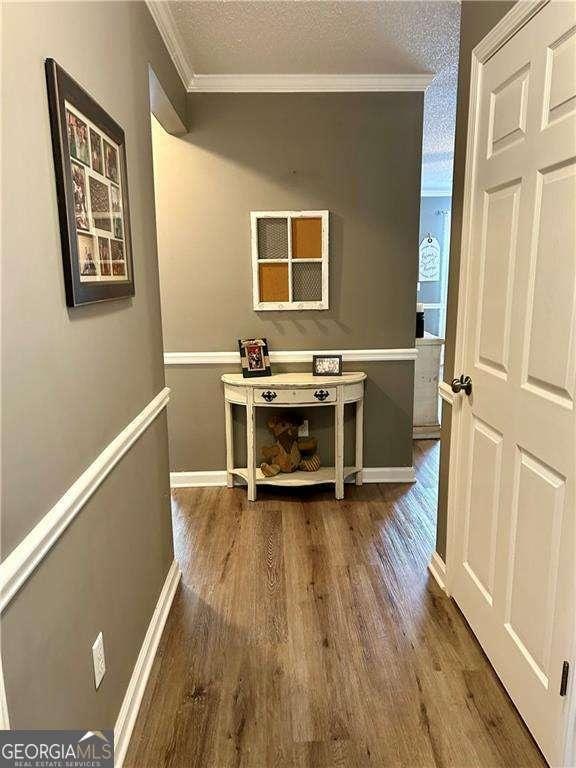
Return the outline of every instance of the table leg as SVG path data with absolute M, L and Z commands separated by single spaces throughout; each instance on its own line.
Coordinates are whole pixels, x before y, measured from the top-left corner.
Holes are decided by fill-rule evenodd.
M 226 458 L 227 480 L 227 487 L 232 488 L 234 484 L 234 476 L 232 472 L 234 467 L 233 446 L 233 428 L 232 405 L 229 401 L 225 401 L 225 421 L 226 443 Z
M 255 410 L 252 401 L 252 390 L 248 392 L 249 401 L 246 406 L 247 414 L 247 450 L 248 500 L 252 501 L 256 501 L 256 473 L 254 449 L 255 417 Z
M 363 452 L 363 420 L 364 402 L 362 398 L 356 402 L 356 434 L 355 457 L 355 465 L 358 469 L 356 476 L 356 485 L 358 486 L 362 485 Z
M 338 398 L 335 407 L 335 493 L 336 499 L 344 499 L 344 405 L 342 388 L 338 387 Z

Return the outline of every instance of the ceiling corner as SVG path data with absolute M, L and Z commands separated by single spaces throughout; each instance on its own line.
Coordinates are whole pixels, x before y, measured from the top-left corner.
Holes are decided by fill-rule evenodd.
M 158 29 L 170 56 L 177 70 L 186 91 L 198 90 L 195 86 L 195 76 L 191 62 L 186 54 L 184 45 L 170 9 L 169 3 L 161 0 L 146 0 L 146 4 Z

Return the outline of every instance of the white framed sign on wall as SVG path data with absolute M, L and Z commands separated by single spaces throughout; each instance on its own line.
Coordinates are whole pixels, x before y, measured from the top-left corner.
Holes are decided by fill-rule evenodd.
M 328 266 L 329 244 L 329 211 L 270 211 L 251 213 L 251 237 L 253 280 L 253 310 L 323 310 L 329 308 L 329 273 Z
M 423 239 L 419 247 L 419 282 L 431 282 L 440 280 L 440 260 L 441 252 L 440 245 L 436 237 L 432 236 L 431 234 L 427 234 Z

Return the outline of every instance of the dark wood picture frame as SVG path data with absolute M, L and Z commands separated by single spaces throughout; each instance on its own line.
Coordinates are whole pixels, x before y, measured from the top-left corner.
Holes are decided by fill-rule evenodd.
M 67 306 L 74 307 L 84 304 L 130 297 L 135 294 L 127 176 L 125 137 L 122 128 L 98 105 L 95 100 L 50 57 L 45 63 L 57 195 L 66 298 Z M 92 181 L 111 187 L 114 183 L 122 210 L 115 216 L 109 211 L 112 224 L 116 218 L 122 220 L 122 227 L 114 225 L 113 229 L 107 232 L 95 225 L 93 221 L 106 222 L 107 217 L 91 217 L 94 209 L 88 211 L 88 196 L 82 212 L 92 222 L 88 232 L 78 228 L 72 172 L 73 165 L 83 167 L 86 188 Z M 80 123 L 85 119 L 87 157 L 79 158 L 76 143 L 71 151 L 68 122 L 70 113 Z M 88 254 L 92 260 L 98 260 L 98 265 L 93 267 L 96 274 L 86 270 L 81 275 L 79 236 L 92 240 L 93 253 Z M 112 257 L 109 268 L 101 267 L 100 241 L 108 238 L 107 258 Z M 108 149 L 106 170 L 102 164 L 106 137 L 110 148 L 117 149 L 116 166 Z M 93 136 L 100 132 L 101 136 L 98 153 L 94 156 L 91 151 Z
M 323 355 L 322 354 L 318 355 L 313 355 L 313 362 L 312 371 L 314 376 L 338 376 L 342 375 L 343 361 L 342 355 L 334 354 L 327 354 Z M 326 360 L 338 360 L 338 368 L 337 372 L 318 372 L 317 361 Z
M 241 362 L 243 378 L 260 377 L 271 376 L 271 369 L 267 341 L 264 337 L 259 339 L 242 339 L 238 340 Z M 257 347 L 261 356 L 262 368 L 253 368 L 249 356 L 249 347 Z

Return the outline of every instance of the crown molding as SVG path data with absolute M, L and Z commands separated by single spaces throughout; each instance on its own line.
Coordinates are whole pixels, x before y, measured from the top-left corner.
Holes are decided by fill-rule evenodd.
M 433 74 L 252 74 L 195 74 L 188 90 L 192 92 L 213 93 L 252 93 L 263 92 L 267 93 L 326 92 L 424 92 L 434 77 Z
M 195 77 L 191 62 L 186 53 L 184 44 L 171 12 L 169 3 L 161 0 L 146 0 L 146 4 L 158 29 L 170 56 L 176 68 L 186 91 L 195 90 L 192 86 Z
M 146 0 L 146 4 L 153 18 L 186 90 L 193 93 L 218 93 L 329 92 L 424 92 L 434 77 L 434 74 L 199 74 L 194 73 L 192 63 L 186 51 L 186 47 L 175 22 L 168 2 L 160 0 Z

